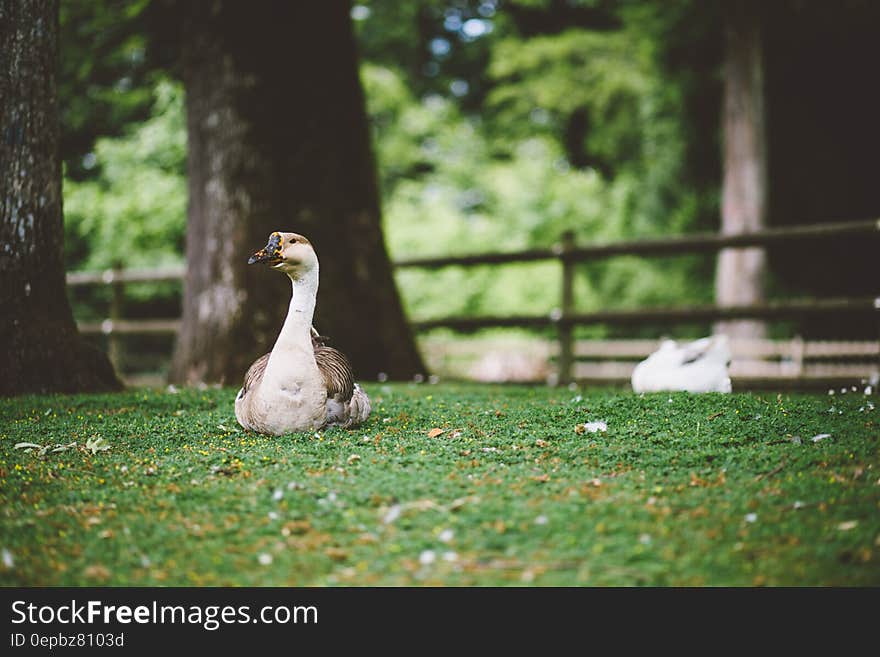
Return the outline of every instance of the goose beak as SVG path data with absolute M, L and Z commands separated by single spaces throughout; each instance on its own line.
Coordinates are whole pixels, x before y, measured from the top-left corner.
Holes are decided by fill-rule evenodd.
M 251 255 L 248 261 L 248 265 L 259 263 L 278 263 L 281 259 L 281 245 L 282 239 L 280 234 L 276 232 L 271 234 L 267 245 L 263 248 Z

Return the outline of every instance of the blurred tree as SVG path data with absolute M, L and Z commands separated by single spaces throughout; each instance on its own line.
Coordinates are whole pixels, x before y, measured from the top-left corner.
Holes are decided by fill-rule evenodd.
M 729 0 L 725 5 L 724 109 L 722 119 L 724 154 L 721 225 L 722 232 L 728 234 L 758 231 L 766 227 L 767 187 L 767 161 L 765 125 L 763 32 L 760 3 L 755 0 Z M 716 278 L 716 301 L 723 306 L 756 304 L 763 301 L 766 269 L 766 253 L 762 247 L 743 249 L 724 249 L 718 256 Z M 752 320 L 717 322 L 716 331 L 740 338 L 760 338 L 766 335 L 766 323 Z
M 149 118 L 153 99 L 151 79 L 158 65 L 157 58 L 150 56 L 149 0 L 66 0 L 60 3 L 60 66 L 58 82 L 61 128 L 61 155 L 67 178 L 78 181 L 89 178 L 96 174 L 97 162 L 92 149 L 96 138 L 121 135 L 128 124 Z
M 170 374 L 170 380 L 238 382 L 253 359 L 271 347 L 289 303 L 288 282 L 281 277 L 246 265 L 248 254 L 263 246 L 273 230 L 291 230 L 309 236 L 323 265 L 315 325 L 350 357 L 359 377 L 373 378 L 382 371 L 392 378 L 409 378 L 424 369 L 401 307 L 383 239 L 375 167 L 370 147 L 363 93 L 358 79 L 356 50 L 347 3 L 281 3 L 259 2 L 170 3 L 171 19 L 181 24 L 182 73 L 187 93 L 189 208 L 187 228 L 187 277 L 184 294 L 183 322 Z
M 866 219 L 880 216 L 880 186 L 877 171 L 877 154 L 880 150 L 880 98 L 875 81 L 877 76 L 876 36 L 880 27 L 880 3 L 869 0 L 840 0 L 834 3 L 808 3 L 786 0 L 764 4 L 768 160 L 769 224 L 782 226 L 818 222 Z M 877 296 L 880 291 L 877 273 L 880 233 L 873 238 L 860 237 L 804 242 L 792 248 L 768 247 L 771 292 L 807 296 Z M 877 320 L 869 316 L 844 321 L 837 315 L 807 317 L 797 325 L 802 334 L 817 339 L 877 339 Z
M 91 391 L 117 389 L 121 387 L 106 356 L 79 339 L 66 294 L 62 253 L 63 245 L 59 125 L 56 80 L 58 49 L 58 4 L 56 0 L 10 0 L 0 6 L 0 123 L 3 127 L 3 147 L 0 151 L 0 273 L 0 305 L 4 309 L 0 321 L 0 394 Z
M 90 148 L 95 164 L 87 179 L 77 180 L 67 177 L 65 181 L 65 249 L 68 267 L 95 271 L 110 268 L 121 253 L 126 253 L 125 266 L 145 268 L 183 264 L 186 205 L 186 132 L 183 89 L 180 83 L 166 79 L 159 79 L 150 95 L 155 97 L 151 116 L 143 122 L 131 125 L 119 138 L 100 136 Z

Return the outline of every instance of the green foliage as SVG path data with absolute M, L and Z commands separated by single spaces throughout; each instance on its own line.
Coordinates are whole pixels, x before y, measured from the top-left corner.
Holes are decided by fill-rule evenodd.
M 498 83 L 487 98 L 488 105 L 497 115 L 498 129 L 508 135 L 527 135 L 537 130 L 554 132 L 562 140 L 562 131 L 573 112 L 585 107 L 597 129 L 588 132 L 588 149 L 601 157 L 616 160 L 630 160 L 636 147 L 640 120 L 640 104 L 651 92 L 650 64 L 627 32 L 597 32 L 586 30 L 568 30 L 560 34 L 526 39 L 509 37 L 496 43 L 488 73 Z
M 385 198 L 385 230 L 392 258 L 517 249 L 555 244 L 564 230 L 573 230 L 581 243 L 631 238 L 635 225 L 651 224 L 634 216 L 635 199 L 645 193 L 635 176 L 622 174 L 609 181 L 596 170 L 571 168 L 560 143 L 545 133 L 506 142 L 504 157 L 495 157 L 496 149 L 477 121 L 463 116 L 452 101 L 433 94 L 419 101 L 409 96 L 400 76 L 391 69 L 368 65 L 361 70 L 369 103 Z M 397 277 L 408 312 L 416 317 L 464 314 L 504 314 L 548 312 L 558 304 L 559 268 L 556 263 L 431 271 L 401 270 Z M 575 288 L 578 305 L 585 310 L 617 305 L 630 305 L 706 298 L 710 287 L 694 285 L 695 273 L 705 264 L 701 258 L 673 262 L 620 259 L 584 268 Z M 690 206 L 666 216 L 664 223 L 678 228 L 693 217 Z M 657 226 L 641 234 L 661 232 Z
M 185 175 L 186 139 L 182 86 L 178 83 L 162 80 L 155 85 L 153 113 L 149 119 L 132 127 L 123 137 L 98 139 L 94 148 L 97 175 L 81 183 L 66 177 L 64 183 L 65 237 L 68 268 L 90 270 L 109 268 L 117 261 L 122 261 L 126 267 L 150 267 L 182 263 L 186 210 L 186 186 Z
M 504 30 L 507 21 L 496 0 L 411 0 L 405 3 L 394 0 L 360 0 L 352 13 L 362 59 L 382 66 L 395 68 L 405 76 L 406 85 L 418 96 L 437 94 L 450 96 L 460 107 L 479 112 L 485 94 L 491 81 L 484 75 L 495 33 Z
M 89 154 L 96 138 L 103 136 L 119 136 L 128 124 L 144 120 L 150 115 L 152 97 L 150 79 L 152 71 L 147 54 L 148 42 L 145 26 L 145 16 L 150 0 L 65 0 L 60 3 L 60 71 L 58 79 L 62 133 L 62 158 L 66 165 L 68 175 L 77 180 L 89 178 L 91 169 Z
M 233 417 L 234 390 L 132 391 L 115 395 L 47 396 L 0 400 L 1 586 L 322 586 L 326 585 L 803 586 L 875 586 L 880 585 L 878 447 L 876 399 L 862 395 L 651 394 L 525 387 L 366 384 L 374 414 L 363 427 L 267 437 L 240 430 Z M 590 433 L 577 426 L 596 421 L 608 423 L 606 432 Z
M 664 60 L 672 30 L 688 17 L 688 0 L 679 1 L 670 16 L 659 8 L 602 2 L 601 11 L 616 17 L 615 29 L 582 25 L 551 33 L 522 34 L 514 11 L 488 2 L 446 3 L 432 0 L 405 4 L 374 0 L 363 3 L 355 23 L 364 58 L 361 75 L 367 98 L 383 198 L 385 231 L 391 257 L 511 250 L 555 244 L 563 231 L 573 230 L 579 243 L 688 232 L 715 212 L 715 187 L 689 185 L 688 123 L 680 105 L 696 84 L 669 77 Z M 180 86 L 161 77 L 149 84 L 145 59 L 149 38 L 144 24 L 145 5 L 97 4 L 92 10 L 76 5 L 62 16 L 67 51 L 83 61 L 77 69 L 68 58 L 63 71 L 62 104 L 69 109 L 64 130 L 72 135 L 104 134 L 87 153 L 88 168 L 73 157 L 65 182 L 66 252 L 69 269 L 103 269 L 122 259 L 128 267 L 181 262 L 185 227 L 185 127 Z M 407 311 L 415 318 L 460 314 L 545 313 L 558 305 L 559 264 L 539 264 L 432 271 L 400 270 L 397 277 Z M 621 259 L 581 266 L 576 286 L 577 305 L 584 310 L 645 304 L 693 302 L 711 299 L 711 258 Z M 145 96 L 153 102 L 149 119 L 123 127 L 144 105 Z M 556 16 L 557 3 L 535 3 L 526 9 Z M 470 37 L 464 25 L 477 20 L 486 32 Z M 467 82 L 467 92 L 460 96 L 449 89 L 455 79 Z M 588 1 L 571 6 L 578 11 L 600 6 Z M 158 293 L 156 286 L 144 286 L 139 296 Z M 115 27 L 104 33 L 98 29 L 116 19 Z

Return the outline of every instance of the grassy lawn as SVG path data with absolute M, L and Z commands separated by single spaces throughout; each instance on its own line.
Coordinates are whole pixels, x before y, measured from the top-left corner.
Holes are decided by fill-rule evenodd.
M 370 384 L 374 413 L 365 427 L 272 438 L 243 432 L 234 421 L 233 390 L 132 391 L 115 395 L 25 397 L 0 401 L 0 585 L 15 585 L 736 585 L 880 585 L 880 433 L 878 401 L 857 391 L 832 396 L 783 394 L 635 395 L 629 392 L 467 385 Z M 577 424 L 606 421 L 607 432 L 588 432 Z M 15 448 L 22 441 L 48 446 L 50 450 Z

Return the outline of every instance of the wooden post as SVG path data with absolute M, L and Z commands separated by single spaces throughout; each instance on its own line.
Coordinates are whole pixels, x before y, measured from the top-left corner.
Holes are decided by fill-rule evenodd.
M 120 333 L 116 330 L 123 313 L 124 295 L 124 285 L 122 273 L 122 263 L 116 260 L 113 264 L 110 277 L 111 297 L 109 312 L 110 323 L 108 337 L 108 356 L 116 372 L 121 372 L 122 358 L 122 347 Z
M 805 346 L 802 336 L 796 335 L 791 341 L 793 366 L 792 377 L 802 377 L 804 372 Z
M 575 239 L 573 231 L 565 231 L 561 237 L 561 246 L 559 254 L 562 264 L 562 272 L 560 306 L 558 329 L 559 352 L 558 357 L 558 385 L 567 385 L 572 381 L 573 363 L 573 325 L 565 321 L 570 318 L 574 310 L 574 279 L 575 261 L 569 257 L 575 246 Z
M 767 184 L 766 178 L 767 160 L 761 3 L 754 0 L 731 0 L 723 4 L 725 12 L 724 96 L 722 117 L 724 173 L 722 187 L 722 234 L 729 235 L 763 230 L 766 223 Z M 766 267 L 766 254 L 763 248 L 723 249 L 718 256 L 716 271 L 716 302 L 722 306 L 748 305 L 763 302 Z M 763 338 L 766 334 L 766 324 L 753 320 L 737 320 L 716 323 L 714 331 L 738 338 Z

